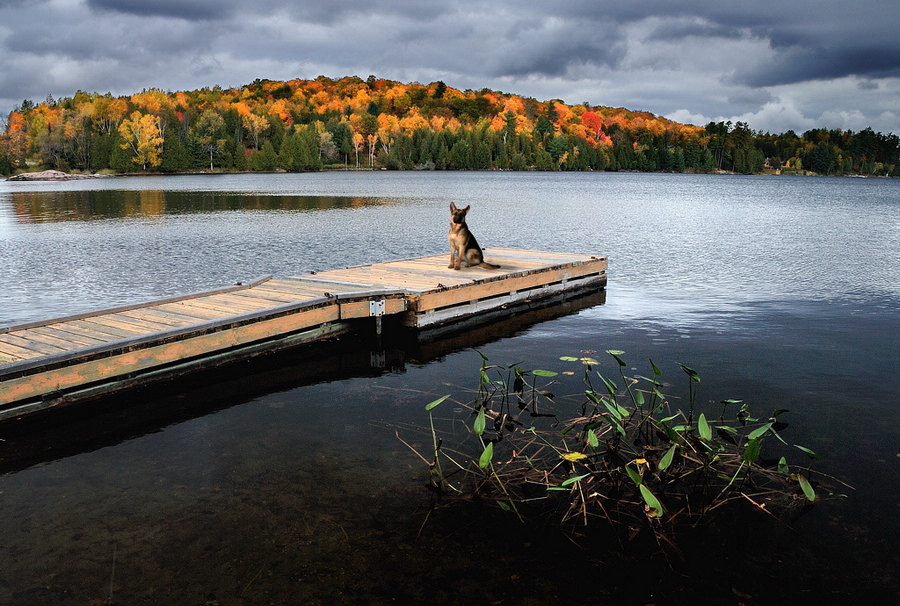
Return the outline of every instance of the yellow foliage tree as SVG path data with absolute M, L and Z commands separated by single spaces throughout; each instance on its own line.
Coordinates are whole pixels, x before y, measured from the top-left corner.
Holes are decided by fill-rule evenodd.
M 257 151 L 259 148 L 259 136 L 269 128 L 269 122 L 266 117 L 247 112 L 246 114 L 242 113 L 241 116 L 242 124 L 244 128 L 250 135 L 254 142 L 254 147 Z
M 125 142 L 120 145 L 123 150 L 131 149 L 134 154 L 133 162 L 142 165 L 142 169 L 146 170 L 148 164 L 154 167 L 161 165 L 161 155 L 163 140 L 155 117 L 149 114 L 145 115 L 135 110 L 129 118 L 124 120 L 119 127 L 119 133 Z

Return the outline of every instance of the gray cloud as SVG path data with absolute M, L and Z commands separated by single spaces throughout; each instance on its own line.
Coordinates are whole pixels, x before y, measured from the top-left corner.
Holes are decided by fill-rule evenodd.
M 19 2 L 0 0 L 0 110 L 4 113 L 24 98 L 43 99 L 49 91 L 59 98 L 81 90 L 127 94 L 149 87 L 176 90 L 216 85 L 239 86 L 260 77 L 278 79 L 374 74 L 396 80 L 429 82 L 438 79 L 463 89 L 488 87 L 528 96 L 633 108 L 690 120 L 744 119 L 757 129 L 836 127 L 866 121 L 881 132 L 899 132 L 897 100 L 900 89 L 900 15 L 895 0 L 820 0 L 812 11 L 807 4 L 763 0 L 751 3 L 724 3 L 719 0 L 650 0 L 639 3 L 612 3 L 589 0 L 476 1 L 346 0 L 336 3 L 305 0 L 58 0 Z

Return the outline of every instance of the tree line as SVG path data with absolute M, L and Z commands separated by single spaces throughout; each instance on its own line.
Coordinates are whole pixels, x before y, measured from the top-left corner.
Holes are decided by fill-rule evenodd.
M 50 96 L 40 104 L 25 100 L 8 115 L 0 140 L 0 174 L 43 168 L 84 172 L 307 171 L 328 167 L 459 170 L 574 170 L 761 173 L 769 171 L 834 175 L 851 174 L 900 176 L 900 142 L 894 134 L 817 129 L 798 135 L 792 131 L 777 135 L 753 132 L 746 123 L 717 122 L 701 127 L 681 124 L 644 112 L 584 104 L 570 106 L 558 100 L 542 101 L 487 89 L 459 91 L 441 82 L 407 84 L 374 78 L 347 77 L 336 80 L 321 76 L 313 80 L 258 80 L 236 89 L 208 88 L 174 93 L 151 89 L 129 96 L 82 92 L 58 100 Z

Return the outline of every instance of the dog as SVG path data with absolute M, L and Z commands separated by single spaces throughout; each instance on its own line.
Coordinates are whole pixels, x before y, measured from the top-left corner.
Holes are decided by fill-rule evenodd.
M 448 236 L 451 251 L 449 267 L 459 271 L 463 258 L 468 266 L 480 266 L 490 269 L 497 269 L 501 266 L 488 263 L 484 261 L 483 252 L 466 223 L 466 217 L 471 205 L 459 210 L 452 201 L 450 204 L 451 218 L 450 228 Z

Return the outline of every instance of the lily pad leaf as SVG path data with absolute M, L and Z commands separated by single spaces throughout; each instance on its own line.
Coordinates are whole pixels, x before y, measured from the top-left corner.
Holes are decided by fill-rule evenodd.
M 560 455 L 562 459 L 567 461 L 574 462 L 588 458 L 584 453 L 578 452 L 568 452 Z

